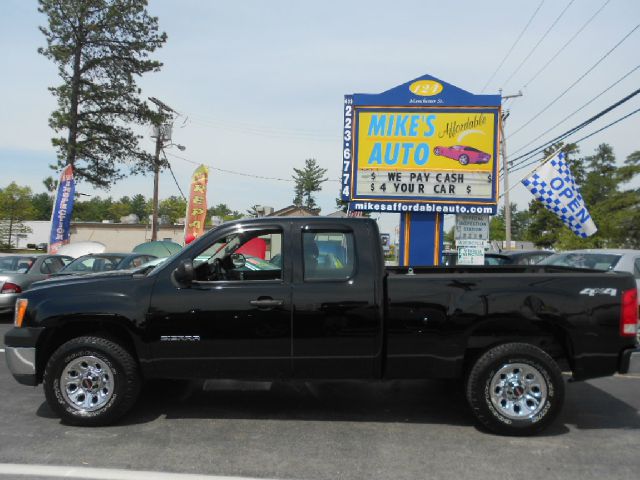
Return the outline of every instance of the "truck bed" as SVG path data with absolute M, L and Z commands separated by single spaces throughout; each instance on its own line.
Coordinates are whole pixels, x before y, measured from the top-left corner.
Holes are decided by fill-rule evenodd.
M 536 344 L 557 358 L 569 358 L 574 377 L 580 379 L 614 374 L 617 370 L 620 350 L 633 345 L 633 339 L 619 337 L 621 292 L 635 287 L 635 281 L 629 274 L 549 266 L 506 266 L 394 267 L 386 268 L 387 312 L 387 359 L 385 374 L 388 378 L 429 376 L 436 377 L 457 377 L 462 373 L 467 349 L 484 350 L 499 340 L 522 341 Z

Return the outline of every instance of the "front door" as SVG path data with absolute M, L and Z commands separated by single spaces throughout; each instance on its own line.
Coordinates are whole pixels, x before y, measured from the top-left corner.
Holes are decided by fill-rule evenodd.
M 291 301 L 290 274 L 284 266 L 287 259 L 283 246 L 289 236 L 278 226 L 264 227 L 258 229 L 244 229 L 226 230 L 193 255 L 196 279 L 189 288 L 178 288 L 171 279 L 171 272 L 165 272 L 164 278 L 158 280 L 152 296 L 148 331 L 154 362 L 161 373 L 173 377 L 240 378 L 254 379 L 288 377 L 291 372 Z

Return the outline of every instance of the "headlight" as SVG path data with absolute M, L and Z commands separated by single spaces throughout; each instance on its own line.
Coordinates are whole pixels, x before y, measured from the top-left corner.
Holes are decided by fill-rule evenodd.
M 28 303 L 28 299 L 18 299 L 15 306 L 14 322 L 14 326 L 18 328 L 22 328 L 22 324 L 25 315 Z

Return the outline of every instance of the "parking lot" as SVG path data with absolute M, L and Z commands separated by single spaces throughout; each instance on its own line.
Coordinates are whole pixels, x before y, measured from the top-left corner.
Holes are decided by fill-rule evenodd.
M 530 438 L 507 438 L 488 434 L 475 427 L 465 404 L 461 387 L 455 382 L 398 382 L 371 384 L 355 382 L 312 383 L 156 382 L 149 384 L 132 414 L 114 427 L 88 429 L 64 426 L 46 405 L 41 387 L 33 388 L 16 384 L 2 360 L 0 364 L 0 469 L 0 478 L 14 478 L 10 464 L 84 467 L 86 475 L 67 478 L 123 478 L 115 469 L 259 478 L 300 479 L 533 478 L 638 478 L 640 467 L 640 377 L 615 377 L 568 385 L 566 407 L 557 422 L 541 436 Z M 30 475 L 21 478 L 53 478 L 65 472 L 50 469 L 48 476 L 31 467 L 22 467 Z M 0 327 L 2 336 L 9 327 L 7 318 Z

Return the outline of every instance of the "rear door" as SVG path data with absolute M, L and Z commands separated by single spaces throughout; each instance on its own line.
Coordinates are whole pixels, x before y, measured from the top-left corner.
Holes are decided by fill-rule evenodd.
M 305 225 L 298 225 L 292 235 L 294 242 L 292 253 L 295 259 L 293 290 L 294 315 L 293 320 L 293 344 L 292 349 L 294 375 L 299 378 L 369 378 L 373 376 L 381 348 L 381 300 L 377 280 L 383 266 L 375 264 L 382 257 L 375 249 L 382 248 L 377 241 L 371 246 L 364 243 L 370 234 L 367 222 L 353 222 L 354 227 L 322 222 Z

